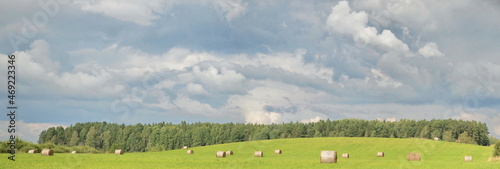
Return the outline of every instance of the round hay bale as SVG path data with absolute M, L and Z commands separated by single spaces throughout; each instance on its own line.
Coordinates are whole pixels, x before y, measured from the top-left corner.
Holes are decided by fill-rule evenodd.
M 342 153 L 342 158 L 349 158 L 349 154 L 348 153 L 344 153 L 343 155 Z
M 226 155 L 233 155 L 233 151 L 226 151 Z
M 41 151 L 41 155 L 44 156 L 53 156 L 54 155 L 54 151 L 50 149 L 44 149 Z
M 183 149 L 186 150 L 190 147 L 187 146 L 183 146 Z
M 218 158 L 222 158 L 226 157 L 226 152 L 224 151 L 217 151 L 216 156 Z
M 28 153 L 31 154 L 37 153 L 37 151 L 35 150 L 29 150 Z
M 418 153 L 408 153 L 408 155 L 407 160 L 410 161 L 420 161 L 420 154 Z
M 254 156 L 257 157 L 263 157 L 263 151 L 255 151 Z
M 116 150 L 115 149 L 115 154 L 118 155 L 123 155 L 124 153 L 124 151 L 120 149 Z
M 77 151 L 73 151 L 70 153 L 75 154 L 77 153 Z
M 468 162 L 472 162 L 472 156 L 465 156 L 464 159 L 464 161 Z
M 377 152 L 377 157 L 384 157 L 384 152 Z
M 275 154 L 282 154 L 282 151 L 280 150 L 275 150 Z
M 335 151 L 321 151 L 320 156 L 320 162 L 323 163 L 336 163 L 337 161 L 337 152 Z
M 436 141 L 439 141 L 439 138 L 438 137 L 434 137 L 435 142 Z
M 187 154 L 194 154 L 194 151 L 192 150 L 187 150 Z

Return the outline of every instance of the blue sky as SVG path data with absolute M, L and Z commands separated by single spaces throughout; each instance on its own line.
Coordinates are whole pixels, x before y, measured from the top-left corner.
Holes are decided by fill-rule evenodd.
M 31 141 L 37 141 L 39 132 L 51 126 L 68 126 L 77 122 L 102 121 L 131 124 L 161 122 L 232 122 L 255 123 L 310 122 L 328 118 L 333 120 L 349 118 L 397 120 L 402 119 L 452 119 L 475 120 L 487 123 L 492 135 L 500 137 L 500 62 L 498 58 L 500 39 L 500 3 L 492 0 L 446 0 L 442 1 L 382 0 L 324 1 L 275 0 L 271 1 L 219 0 L 154 0 L 145 2 L 124 0 L 54 0 L 32 1 L 0 1 L 0 39 L 1 68 L 7 67 L 7 54 L 17 55 L 18 79 L 18 136 Z M 0 94 L 6 96 L 6 84 L 0 84 Z M 7 139 L 7 130 L 0 130 L 1 138 Z M 7 118 L 1 117 L 0 124 L 7 127 Z M 0 78 L 7 79 L 5 68 Z M 7 100 L 2 96 L 1 103 L 6 106 Z

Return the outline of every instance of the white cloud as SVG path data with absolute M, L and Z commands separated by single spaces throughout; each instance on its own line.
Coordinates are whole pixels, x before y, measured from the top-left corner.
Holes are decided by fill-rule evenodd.
M 204 88 L 202 85 L 193 83 L 189 83 L 185 88 L 185 89 L 188 94 L 195 95 L 207 95 L 209 94 Z
M 257 66 L 264 66 L 281 69 L 289 72 L 294 73 L 300 74 L 306 76 L 314 76 L 321 79 L 325 80 L 329 83 L 333 82 L 332 76 L 334 75 L 333 69 L 324 66 L 320 64 L 314 63 L 306 63 L 304 60 L 304 55 L 308 52 L 303 49 L 298 49 L 293 53 L 279 52 L 268 54 L 256 54 L 256 56 L 251 56 L 239 55 L 232 59 L 232 62 L 236 63 L 242 66 L 250 65 Z
M 326 22 L 326 27 L 331 33 L 335 33 L 343 35 L 350 35 L 356 42 L 361 43 L 370 44 L 386 51 L 399 52 L 404 54 L 409 52 L 409 47 L 403 42 L 396 37 L 392 31 L 384 29 L 380 35 L 375 27 L 367 26 L 368 20 L 369 18 L 367 13 L 363 11 L 359 12 L 353 11 L 352 12 L 347 1 L 339 1 L 337 5 L 332 8 L 332 11 L 328 18 Z
M 39 134 L 44 130 L 46 130 L 51 127 L 54 127 L 61 126 L 65 128 L 67 126 L 63 125 L 50 123 L 27 123 L 22 120 L 17 120 L 16 123 L 16 134 L 15 132 L 16 137 L 17 137 L 26 141 L 31 141 L 29 142 L 37 143 Z M 3 138 L 7 138 L 10 134 L 3 130 L 1 130 L 0 133 L 0 137 Z M 3 126 L 9 126 L 10 121 L 0 121 L 0 125 Z
M 394 117 L 390 118 L 387 118 L 386 121 L 391 122 L 395 122 L 398 120 Z
M 212 2 L 215 4 L 216 9 L 217 9 L 224 13 L 225 18 L 227 22 L 231 22 L 233 19 L 243 15 L 247 12 L 247 7 L 248 3 L 241 0 L 217 0 Z
M 199 101 L 194 100 L 186 96 L 180 95 L 181 96 L 177 96 L 177 97 L 173 102 L 178 108 L 180 113 L 185 113 L 197 115 L 201 115 L 207 117 L 221 117 L 218 111 L 212 107 L 208 104 L 199 102 Z
M 213 90 L 224 92 L 231 92 L 242 91 L 242 82 L 246 79 L 243 75 L 233 70 L 223 67 L 219 70 L 212 66 L 209 67 L 205 70 L 201 70 L 199 66 L 194 66 L 192 72 L 196 78 L 201 81 L 204 85 Z
M 278 124 L 282 122 L 282 114 L 277 113 L 273 112 L 252 111 L 251 111 L 245 113 L 245 121 L 246 123 L 261 124 L 269 124 L 276 123 Z
M 438 49 L 438 45 L 434 42 L 428 42 L 430 43 L 426 43 L 426 45 L 418 50 L 418 53 L 425 57 L 426 58 L 435 57 L 439 57 L 444 55 Z
M 366 77 L 365 81 L 367 81 L 374 80 L 379 87 L 384 87 L 382 88 L 389 87 L 396 88 L 401 86 L 403 84 L 399 82 L 394 80 L 390 77 L 386 75 L 385 75 L 379 70 L 375 69 L 371 69 L 372 76 Z
M 100 14 L 120 20 L 125 21 L 132 22 L 140 25 L 147 26 L 151 24 L 155 20 L 159 19 L 161 17 L 157 14 L 163 12 L 163 8 L 166 4 L 164 5 L 165 1 L 159 0 L 141 1 L 129 0 L 102 0 L 98 1 L 90 0 L 78 0 L 74 3 L 80 5 L 82 10 Z
M 302 120 L 302 123 L 306 123 L 317 122 L 321 120 L 322 120 L 322 118 L 318 116 L 315 117 L 310 119 Z

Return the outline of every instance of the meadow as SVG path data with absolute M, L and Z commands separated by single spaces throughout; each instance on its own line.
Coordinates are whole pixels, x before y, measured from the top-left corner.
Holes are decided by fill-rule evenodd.
M 194 150 L 194 154 L 188 154 L 182 149 L 157 152 L 133 153 L 127 153 L 123 155 L 107 154 L 81 154 L 57 153 L 53 156 L 43 156 L 39 154 L 18 153 L 14 163 L 7 159 L 8 154 L 0 154 L 1 160 L 0 169 L 21 168 L 51 169 L 60 168 L 100 168 L 104 169 L 149 168 L 277 168 L 410 168 L 437 168 L 441 169 L 448 168 L 452 169 L 465 168 L 496 169 L 500 168 L 500 162 L 488 162 L 488 158 L 492 155 L 493 147 L 489 147 L 467 144 L 421 139 L 369 138 L 336 137 L 328 137 L 324 138 L 305 138 L 283 139 L 243 142 L 188 148 Z M 319 162 L 320 150 L 330 150 L 337 151 L 339 157 L 337 163 L 329 164 L 323 164 Z M 411 152 L 421 154 L 421 161 L 406 161 L 407 155 Z M 231 150 L 235 153 L 224 158 L 215 158 L 216 151 L 226 151 Z M 264 151 L 264 157 L 254 157 L 254 151 Z M 473 156 L 473 162 L 464 162 L 464 156 Z M 384 152 L 386 157 L 377 157 L 376 152 Z M 351 158 L 341 158 L 342 153 L 349 153 Z M 276 149 L 282 150 L 283 154 L 273 154 Z

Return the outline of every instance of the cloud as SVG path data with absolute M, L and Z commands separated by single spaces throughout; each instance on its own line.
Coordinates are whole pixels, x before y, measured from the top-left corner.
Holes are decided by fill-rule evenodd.
M 17 120 L 16 123 L 16 137 L 17 137 L 26 141 L 31 141 L 29 142 L 37 143 L 39 134 L 44 130 L 46 130 L 51 127 L 56 127 L 58 126 L 67 127 L 67 126 L 59 124 L 47 123 L 28 123 L 23 120 Z M 0 137 L 2 138 L 6 138 L 10 135 L 6 131 L 2 130 L 0 132 Z M 10 121 L 0 121 L 0 125 L 3 126 L 9 126 Z
M 223 92 L 236 92 L 242 90 L 242 82 L 246 79 L 243 75 L 233 70 L 223 67 L 220 70 L 212 66 L 209 67 L 205 70 L 201 70 L 199 66 L 194 66 L 192 72 L 195 77 L 202 83 L 210 89 Z
M 159 19 L 160 17 L 158 14 L 163 12 L 163 7 L 165 2 L 161 0 L 143 1 L 125 0 L 103 0 L 99 1 L 87 0 L 79 0 L 74 3 L 81 6 L 81 10 L 96 13 L 102 14 L 106 16 L 114 18 L 119 20 L 131 22 L 135 23 L 139 25 L 146 26 L 151 25 L 153 21 Z
M 439 57 L 444 55 L 438 49 L 438 47 L 436 43 L 434 42 L 428 42 L 430 43 L 426 43 L 426 45 L 418 50 L 418 53 L 425 57 L 426 58 L 435 57 Z
M 312 123 L 317 122 L 321 120 L 322 120 L 322 118 L 318 116 L 315 117 L 310 119 L 304 120 L 302 120 L 302 123 Z
M 403 42 L 396 37 L 394 33 L 390 30 L 384 29 L 381 34 L 378 34 L 377 28 L 369 26 L 367 26 L 368 20 L 368 15 L 365 11 L 358 12 L 352 11 L 347 1 L 339 1 L 337 5 L 331 9 L 332 11 L 328 18 L 326 22 L 326 26 L 331 33 L 335 33 L 343 35 L 350 35 L 356 42 L 361 43 L 370 44 L 374 46 L 378 47 L 386 51 L 400 52 L 404 54 L 405 53 L 409 52 L 409 47 Z
M 230 22 L 235 18 L 239 17 L 243 15 L 247 12 L 247 7 L 248 3 L 241 0 L 218 0 L 213 2 L 215 5 L 216 9 L 224 13 L 225 18 L 227 22 Z
M 500 135 L 500 126 L 497 126 L 495 127 L 493 132 L 497 135 Z
M 391 87 L 396 88 L 401 86 L 403 84 L 401 83 L 396 81 L 386 75 L 382 74 L 380 70 L 374 69 L 371 70 L 372 75 L 371 77 L 367 77 L 365 81 L 367 81 L 374 80 L 379 87 Z
M 188 94 L 195 95 L 207 95 L 209 94 L 204 88 L 202 85 L 193 83 L 189 83 L 186 87 L 185 89 Z

